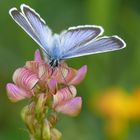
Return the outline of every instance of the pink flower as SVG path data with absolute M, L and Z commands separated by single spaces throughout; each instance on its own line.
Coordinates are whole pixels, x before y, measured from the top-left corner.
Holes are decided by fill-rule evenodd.
M 9 99 L 14 102 L 21 100 L 25 98 L 29 98 L 34 94 L 32 88 L 33 90 L 33 88 L 38 81 L 39 80 L 36 74 L 29 70 L 29 69 L 24 68 L 20 68 L 16 70 L 13 75 L 13 80 L 15 84 L 9 83 L 9 85 L 8 83 L 6 87 Z
M 82 104 L 82 100 L 81 97 L 75 97 L 77 93 L 76 88 L 73 86 L 68 86 L 70 87 L 66 87 L 62 89 L 61 89 L 58 91 L 57 92 L 53 97 L 53 107 L 55 111 L 60 112 L 67 115 L 74 116 L 78 115 L 79 111 L 80 112 Z
M 42 93 L 47 94 L 47 96 L 51 96 L 53 98 L 52 107 L 55 111 L 63 113 L 68 115 L 75 116 L 79 113 L 82 105 L 82 101 L 81 97 L 75 97 L 77 93 L 76 90 L 75 86 L 79 84 L 84 78 L 86 74 L 87 70 L 87 66 L 86 65 L 82 67 L 78 70 L 68 67 L 65 63 L 60 64 L 57 68 L 53 69 L 41 58 L 40 52 L 38 49 L 35 53 L 35 56 L 34 61 L 27 61 L 24 67 L 23 68 L 19 68 L 14 72 L 13 76 L 13 80 L 14 84 L 10 83 L 6 86 L 7 91 L 9 99 L 14 102 L 27 98 L 31 98 L 37 94 L 41 94 Z

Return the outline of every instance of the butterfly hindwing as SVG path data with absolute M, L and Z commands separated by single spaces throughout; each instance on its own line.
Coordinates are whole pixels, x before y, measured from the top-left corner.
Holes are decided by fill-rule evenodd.
M 76 47 L 81 46 L 96 38 L 96 37 L 101 35 L 103 32 L 103 28 L 100 26 L 84 25 L 83 26 L 71 27 L 67 30 L 61 33 L 60 36 L 61 47 L 62 53 L 68 52 L 75 48 Z
M 101 37 L 97 39 L 93 40 L 85 45 L 83 46 L 76 47 L 73 49 L 69 51 L 64 53 L 63 58 L 64 59 L 72 58 L 82 56 L 93 54 L 107 52 L 118 50 L 124 48 L 126 45 L 124 41 L 120 38 L 117 36 L 113 36 L 109 37 Z

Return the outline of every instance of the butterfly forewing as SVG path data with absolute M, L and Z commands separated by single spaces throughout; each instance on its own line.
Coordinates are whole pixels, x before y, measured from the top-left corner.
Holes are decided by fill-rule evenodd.
M 63 59 L 65 59 L 77 57 L 87 55 L 93 54 L 106 52 L 118 50 L 124 48 L 126 45 L 124 41 L 120 38 L 117 36 L 112 36 L 110 37 L 102 37 L 94 40 L 83 46 L 76 47 L 70 51 L 66 53 L 65 54 L 63 57 Z
M 32 39 L 36 41 L 40 46 L 41 44 L 39 38 L 38 38 L 33 29 L 26 19 L 23 14 L 19 12 L 16 8 L 12 8 L 9 13 L 10 13 L 10 14 L 13 19 L 26 33 L 31 37 L 32 37 Z
M 49 47 L 51 46 L 52 40 L 52 33 L 49 27 L 47 26 L 46 25 L 45 21 L 41 18 L 39 14 L 34 11 L 33 9 L 28 6 L 24 4 L 21 6 L 21 10 L 24 14 L 28 21 L 31 25 L 38 36 L 43 47 L 48 51 Z
M 9 12 L 9 13 L 15 22 L 37 43 L 45 53 L 49 56 L 48 51 L 49 45 L 48 45 L 51 39 L 49 40 L 45 40 L 49 38 L 50 38 L 51 34 L 51 30 L 46 26 L 45 27 L 45 23 L 43 23 L 43 19 L 42 21 L 41 17 L 39 21 L 39 15 L 38 18 L 38 19 L 35 26 L 32 26 L 35 24 L 31 23 L 33 24 L 30 23 L 34 21 L 29 21 L 24 12 L 23 11 L 28 9 L 28 10 L 32 11 L 32 13 L 36 11 L 34 11 L 28 6 L 24 4 L 21 5 L 21 11 L 23 12 L 19 12 L 16 8 L 12 8 Z M 38 17 L 34 16 L 38 14 L 35 13 L 32 18 L 35 19 Z

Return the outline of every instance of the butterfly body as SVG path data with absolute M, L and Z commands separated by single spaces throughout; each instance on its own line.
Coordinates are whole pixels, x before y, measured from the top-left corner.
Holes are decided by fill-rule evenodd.
M 44 52 L 44 57 L 47 57 L 47 60 L 50 66 L 54 68 L 57 67 L 58 67 L 59 63 L 60 63 L 62 58 L 61 59 L 62 54 L 61 49 L 60 39 L 58 34 L 54 34 L 52 37 L 52 41 L 50 45 L 51 49 L 48 51 L 49 55 L 48 54 Z
M 103 33 L 104 29 L 100 26 L 90 25 L 84 25 L 73 27 L 71 27 L 64 31 L 59 34 L 53 34 L 51 30 L 46 24 L 45 22 L 35 10 L 28 6 L 24 4 L 22 4 L 20 8 L 21 12 L 16 9 L 18 8 L 14 8 L 10 9 L 9 13 L 15 22 L 33 39 L 40 47 L 43 52 L 44 56 L 47 57 L 48 63 L 51 67 L 57 67 L 62 60 L 88 55 L 112 51 L 119 50 L 125 47 L 126 45 L 125 43 L 120 37 L 116 36 L 106 36 L 100 37 Z

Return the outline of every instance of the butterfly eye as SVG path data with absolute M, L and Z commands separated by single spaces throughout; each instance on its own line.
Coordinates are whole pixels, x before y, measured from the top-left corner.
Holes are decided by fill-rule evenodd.
M 49 65 L 54 68 L 57 67 L 58 67 L 59 64 L 59 60 L 53 59 L 49 62 Z

